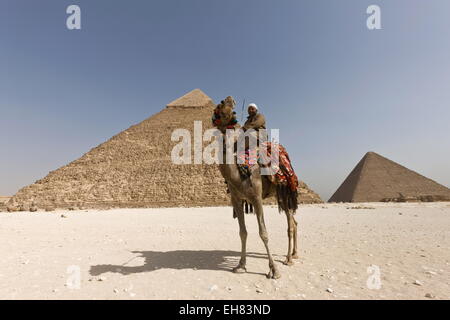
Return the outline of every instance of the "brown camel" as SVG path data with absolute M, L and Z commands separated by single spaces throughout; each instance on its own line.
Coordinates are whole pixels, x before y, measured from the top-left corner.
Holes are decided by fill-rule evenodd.
M 231 200 L 235 217 L 237 217 L 239 224 L 241 243 L 242 246 L 240 262 L 232 271 L 236 273 L 242 273 L 246 272 L 246 246 L 247 232 L 245 224 L 244 203 L 252 205 L 257 218 L 259 229 L 259 234 L 265 246 L 269 261 L 269 272 L 266 277 L 276 279 L 281 276 L 275 264 L 269 248 L 269 239 L 264 220 L 264 213 L 262 200 L 273 195 L 277 195 L 279 211 L 285 212 L 287 218 L 288 230 L 288 251 L 284 264 L 289 265 L 293 264 L 292 259 L 298 259 L 297 240 L 297 222 L 294 217 L 295 212 L 297 208 L 297 192 L 288 195 L 272 183 L 269 177 L 260 173 L 259 166 L 254 166 L 250 176 L 246 178 L 243 178 L 236 163 L 236 153 L 233 154 L 234 160 L 230 165 L 223 161 L 219 165 L 219 169 L 227 184 L 231 195 Z M 238 126 L 235 119 L 235 114 L 233 111 L 235 104 L 233 97 L 228 97 L 217 106 L 215 113 L 215 117 L 220 119 L 214 124 L 224 135 L 227 128 Z M 227 148 L 223 148 L 225 154 Z M 285 199 L 290 196 L 290 199 Z

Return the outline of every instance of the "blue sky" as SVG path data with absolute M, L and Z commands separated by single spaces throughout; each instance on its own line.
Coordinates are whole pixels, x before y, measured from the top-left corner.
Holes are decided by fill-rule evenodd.
M 367 151 L 374 151 L 450 187 L 450 122 L 450 2 L 446 0 L 343 0 L 339 1 L 263 0 L 151 0 L 116 1 L 96 0 L 43 0 L 37 1 L 1 0 L 0 8 L 0 195 L 9 195 L 71 161 L 121 131 L 161 110 L 168 102 L 195 88 L 200 88 L 216 101 L 233 94 L 240 106 L 242 99 L 257 103 L 267 118 L 269 127 L 281 129 L 280 138 L 294 160 L 294 167 L 300 178 L 327 200 Z M 66 7 L 71 4 L 80 5 L 82 13 L 82 30 L 69 31 L 66 27 Z M 373 3 L 381 7 L 382 30 L 368 30 L 366 8 Z

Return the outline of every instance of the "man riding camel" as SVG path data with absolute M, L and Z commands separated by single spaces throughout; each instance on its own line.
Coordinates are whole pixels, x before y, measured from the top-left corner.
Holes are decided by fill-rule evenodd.
M 256 104 L 252 103 L 248 105 L 248 111 L 249 117 L 248 115 L 247 120 L 242 128 L 245 132 L 246 131 L 250 129 L 254 129 L 256 132 L 260 129 L 266 129 L 265 124 L 265 118 L 263 114 L 262 113 L 258 113 L 258 108 Z
M 266 126 L 265 118 L 263 114 L 258 112 L 258 108 L 256 104 L 252 103 L 248 105 L 248 116 L 246 121 L 242 129 L 245 132 L 249 130 L 253 130 L 248 135 L 249 139 L 245 139 L 245 149 L 248 149 L 250 144 L 255 146 L 263 142 L 267 141 L 267 137 Z

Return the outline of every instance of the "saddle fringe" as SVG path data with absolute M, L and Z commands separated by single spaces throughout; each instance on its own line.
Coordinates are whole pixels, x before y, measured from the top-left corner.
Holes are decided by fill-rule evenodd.
M 288 213 L 295 214 L 297 209 L 298 209 L 298 199 L 297 201 L 298 194 L 297 190 L 293 190 L 287 185 L 282 184 L 276 186 L 276 195 L 278 206 L 278 210 L 281 214 L 281 211 Z
M 253 205 L 252 204 L 247 202 L 248 201 L 243 200 L 242 202 L 243 210 L 246 214 L 254 213 Z M 237 218 L 237 214 L 234 208 L 233 209 L 233 218 Z
M 298 194 L 297 190 L 293 190 L 287 185 L 276 185 L 276 197 L 278 206 L 278 210 L 280 213 L 283 212 L 290 214 L 295 214 L 298 208 Z M 252 204 L 247 202 L 248 201 L 242 200 L 243 211 L 247 214 L 254 214 L 254 209 Z M 233 207 L 233 218 L 237 218 L 237 213 Z
M 254 213 L 253 207 L 254 206 L 246 201 L 243 201 L 244 205 L 244 209 L 245 207 L 244 211 L 246 214 L 253 213 Z

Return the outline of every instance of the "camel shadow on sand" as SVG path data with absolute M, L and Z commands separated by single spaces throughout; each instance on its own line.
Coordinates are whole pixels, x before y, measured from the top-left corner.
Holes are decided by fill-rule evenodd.
M 230 272 L 238 264 L 240 257 L 240 252 L 231 251 L 209 250 L 177 250 L 173 251 L 162 252 L 156 251 L 134 251 L 131 253 L 138 255 L 121 265 L 112 265 L 108 264 L 91 266 L 89 273 L 93 276 L 98 276 L 108 272 L 119 273 L 125 275 L 154 271 L 162 269 L 179 269 L 214 270 Z M 126 266 L 136 258 L 144 258 L 145 261 L 143 265 L 135 266 Z M 254 258 L 267 259 L 267 255 L 258 253 L 247 253 L 247 257 Z M 263 273 L 252 273 L 254 274 L 263 275 Z

